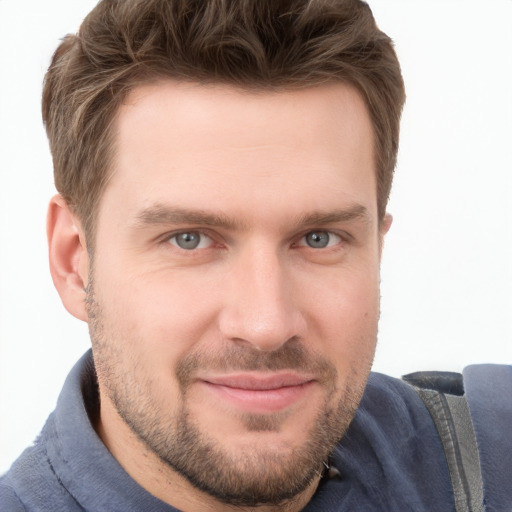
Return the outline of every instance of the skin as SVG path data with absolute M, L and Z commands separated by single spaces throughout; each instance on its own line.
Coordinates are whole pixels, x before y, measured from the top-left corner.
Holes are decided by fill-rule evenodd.
M 304 468 L 304 481 L 281 503 L 239 502 L 237 510 L 300 510 L 309 501 L 319 482 L 322 461 L 348 426 L 362 394 L 373 359 L 379 313 L 379 272 L 382 241 L 392 218 L 378 219 L 372 127 L 364 102 L 352 87 L 338 83 L 289 92 L 245 92 L 226 86 L 204 86 L 170 81 L 136 88 L 119 111 L 114 171 L 99 204 L 94 258 L 87 253 L 85 235 L 78 220 L 59 195 L 51 201 L 48 220 L 52 277 L 67 309 L 90 326 L 102 406 L 96 430 L 115 458 L 140 485 L 165 502 L 186 511 L 216 511 L 232 509 L 225 499 L 197 485 L 164 458 L 178 449 L 171 444 L 186 416 L 185 433 L 194 431 L 244 483 L 257 478 L 265 489 L 264 474 L 279 482 L 281 472 Z M 199 236 L 197 248 L 181 249 L 176 234 Z M 317 432 L 316 426 L 328 421 L 328 435 Z M 309 448 L 318 458 L 300 459 Z M 321 236 L 318 246 L 312 233 Z

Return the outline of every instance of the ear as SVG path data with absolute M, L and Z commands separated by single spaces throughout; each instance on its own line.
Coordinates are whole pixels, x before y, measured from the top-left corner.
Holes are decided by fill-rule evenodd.
M 380 224 L 379 229 L 379 247 L 380 255 L 378 256 L 382 257 L 382 252 L 384 244 L 384 239 L 392 224 L 393 220 L 392 214 L 386 213 L 383 220 Z
M 381 236 L 384 236 L 389 230 L 392 224 L 393 220 L 393 218 L 391 214 L 386 212 L 386 213 L 380 227 Z
M 88 282 L 89 258 L 87 253 L 85 236 L 80 222 L 70 209 L 67 203 L 60 195 L 56 195 L 50 201 L 47 218 L 47 234 L 49 246 L 49 259 L 51 275 L 55 286 L 66 309 L 75 317 L 84 321 L 88 320 L 85 306 L 86 288 Z

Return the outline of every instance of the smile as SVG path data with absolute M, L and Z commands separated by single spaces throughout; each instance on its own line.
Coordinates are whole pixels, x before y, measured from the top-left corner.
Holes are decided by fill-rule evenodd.
M 246 412 L 263 414 L 281 411 L 303 399 L 312 389 L 317 381 L 309 377 L 295 374 L 260 375 L 250 374 L 241 374 L 208 378 L 199 381 L 219 399 L 225 401 Z

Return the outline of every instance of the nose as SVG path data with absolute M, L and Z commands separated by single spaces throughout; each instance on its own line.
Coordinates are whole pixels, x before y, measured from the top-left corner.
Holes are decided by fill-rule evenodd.
M 225 298 L 219 321 L 223 337 L 231 341 L 248 343 L 258 350 L 270 352 L 276 350 L 290 340 L 305 337 L 306 322 L 298 304 L 298 299 L 293 270 L 277 252 L 270 249 L 261 248 L 243 256 L 231 267 L 225 289 Z

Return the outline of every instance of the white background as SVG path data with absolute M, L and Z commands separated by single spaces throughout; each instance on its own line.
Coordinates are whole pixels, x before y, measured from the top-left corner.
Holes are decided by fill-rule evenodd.
M 447 369 L 459 371 L 467 364 L 478 362 L 512 363 L 512 230 L 512 0 L 376 0 L 369 2 L 382 29 L 395 39 L 409 95 L 403 119 L 401 150 L 390 208 L 395 220 L 386 244 L 382 273 L 382 317 L 375 369 L 395 376 L 421 369 Z M 50 280 L 46 256 L 45 213 L 49 197 L 54 193 L 51 161 L 40 116 L 41 79 L 60 37 L 77 29 L 82 18 L 95 5 L 95 0 L 0 0 L 0 473 L 7 469 L 12 461 L 34 438 L 54 405 L 67 372 L 89 345 L 86 326 L 65 312 Z

